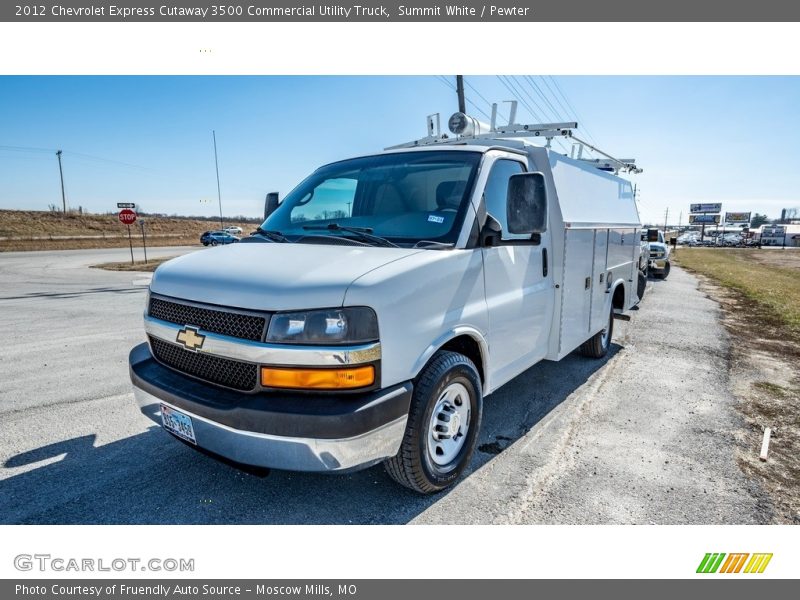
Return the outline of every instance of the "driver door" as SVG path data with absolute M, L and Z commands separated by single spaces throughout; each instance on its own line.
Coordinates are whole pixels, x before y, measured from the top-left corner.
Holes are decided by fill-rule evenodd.
M 517 235 L 508 233 L 506 209 L 507 190 L 510 176 L 527 171 L 525 157 L 509 153 L 498 153 L 490 169 L 483 196 L 487 212 L 501 224 L 503 230 L 500 245 L 482 248 L 484 266 L 485 292 L 489 323 L 490 367 L 492 374 L 491 389 L 496 388 L 514 377 L 545 356 L 547 352 L 547 342 L 554 299 L 552 280 L 551 252 L 548 257 L 550 232 L 542 233 L 539 244 L 533 242 L 530 235 Z

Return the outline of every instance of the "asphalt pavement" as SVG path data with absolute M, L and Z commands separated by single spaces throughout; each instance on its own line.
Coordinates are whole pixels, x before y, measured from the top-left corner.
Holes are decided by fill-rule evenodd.
M 0 328 L 6 337 L 0 352 L 0 518 L 3 523 L 609 523 L 757 523 L 770 521 L 771 505 L 759 488 L 742 474 L 735 461 L 736 433 L 741 426 L 725 373 L 728 342 L 715 303 L 698 291 L 695 278 L 675 267 L 667 282 L 652 281 L 644 302 L 628 324 L 617 320 L 612 353 L 600 362 L 572 355 L 557 363 L 541 362 L 487 398 L 480 446 L 467 477 L 452 490 L 434 497 L 421 497 L 394 484 L 380 466 L 349 475 L 317 475 L 273 471 L 264 477 L 241 472 L 196 452 L 170 437 L 136 409 L 127 376 L 128 349 L 144 339 L 141 320 L 147 275 L 89 269 L 88 264 L 125 260 L 126 249 L 0 253 Z M 153 248 L 151 257 L 177 255 L 196 248 Z

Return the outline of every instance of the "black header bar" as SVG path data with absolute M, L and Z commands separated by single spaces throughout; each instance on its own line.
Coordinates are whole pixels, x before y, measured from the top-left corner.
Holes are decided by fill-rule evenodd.
M 227 4 L 205 0 L 176 0 L 163 2 L 148 0 L 42 0 L 31 2 L 0 2 L 0 22 L 260 22 L 589 22 L 777 22 L 800 21 L 800 3 L 783 0 L 680 0 L 660 1 L 624 0 L 494 0 L 490 3 L 473 0 L 447 2 L 432 0 L 426 2 L 398 0 L 366 1 L 355 4 L 290 0 L 235 2 Z

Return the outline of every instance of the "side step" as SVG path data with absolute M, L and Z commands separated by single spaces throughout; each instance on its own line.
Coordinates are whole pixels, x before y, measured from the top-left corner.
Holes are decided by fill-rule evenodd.
M 618 310 L 614 310 L 613 317 L 615 319 L 626 321 L 630 321 L 632 316 L 618 312 L 616 311 Z

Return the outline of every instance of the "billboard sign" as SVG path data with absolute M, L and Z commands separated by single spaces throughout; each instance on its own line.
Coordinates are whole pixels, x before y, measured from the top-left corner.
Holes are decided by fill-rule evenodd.
M 741 223 L 749 223 L 751 219 L 751 212 L 725 212 L 725 222 L 728 223 L 740 224 Z
M 690 204 L 690 213 L 717 213 L 721 212 L 722 204 L 720 203 L 699 203 L 695 204 Z
M 720 214 L 690 214 L 689 217 L 689 224 L 720 224 Z

